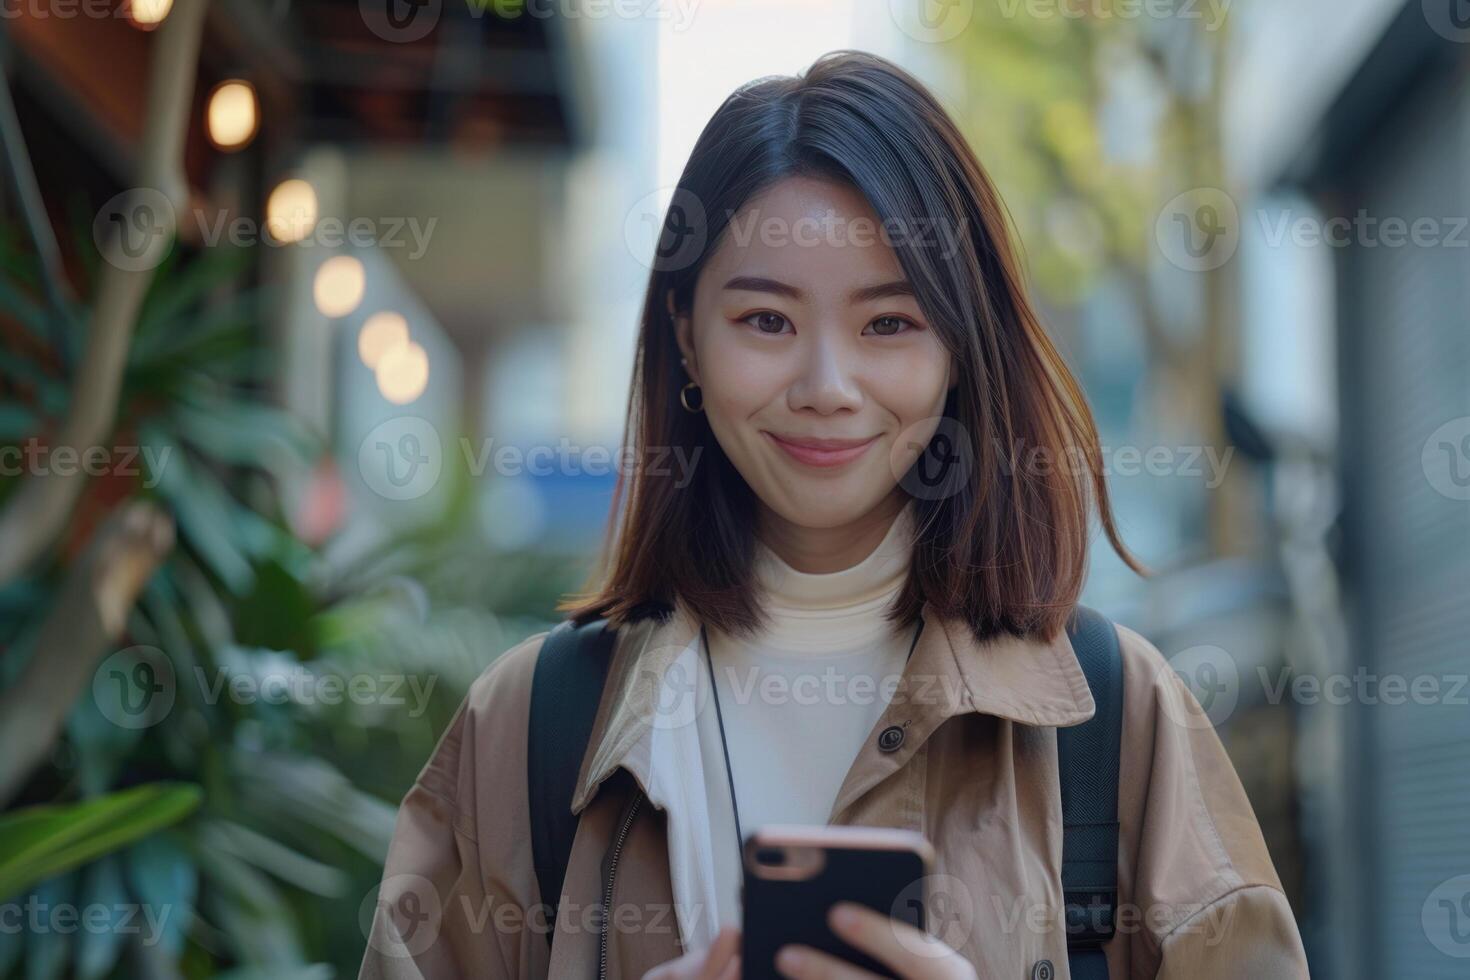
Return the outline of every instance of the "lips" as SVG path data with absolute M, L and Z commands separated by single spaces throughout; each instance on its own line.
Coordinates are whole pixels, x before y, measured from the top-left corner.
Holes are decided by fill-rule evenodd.
M 877 435 L 861 439 L 804 437 L 795 435 L 783 436 L 762 429 L 763 434 L 795 460 L 807 465 L 822 467 L 839 466 L 859 457 L 877 440 Z

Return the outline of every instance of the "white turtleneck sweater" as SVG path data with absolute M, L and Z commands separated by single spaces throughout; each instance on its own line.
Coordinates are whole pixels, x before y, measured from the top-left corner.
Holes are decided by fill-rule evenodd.
M 903 508 L 876 549 L 858 564 L 837 572 L 820 574 L 798 572 L 762 543 L 758 544 L 755 574 L 771 624 L 763 634 L 748 642 L 713 629 L 708 631 L 718 705 L 723 718 L 743 834 L 770 823 L 827 825 L 836 796 L 863 742 L 870 737 L 903 672 L 915 629 L 897 630 L 883 618 L 906 580 L 912 544 L 912 502 Z M 741 865 L 717 714 L 714 704 L 701 703 L 696 722 L 713 858 L 715 915 L 720 924 L 740 922 Z M 703 684 L 709 681 L 703 649 L 696 649 Z

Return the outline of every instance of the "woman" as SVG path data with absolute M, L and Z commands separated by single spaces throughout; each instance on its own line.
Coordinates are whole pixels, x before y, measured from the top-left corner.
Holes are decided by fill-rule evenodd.
M 669 210 L 645 304 L 626 433 L 645 464 L 619 485 L 600 588 L 567 610 L 578 624 L 605 617 L 618 634 L 572 804 L 580 819 L 550 944 L 530 849 L 526 736 L 529 689 L 544 632 L 507 651 L 480 678 L 401 808 L 362 973 L 364 977 L 738 977 L 739 840 L 768 822 L 903 826 L 925 833 L 938 852 L 932 937 L 866 910 L 838 930 L 903 977 L 1067 977 L 1060 880 L 1061 833 L 1055 728 L 1088 720 L 1096 708 L 1064 628 L 1083 584 L 1092 507 L 1114 548 L 1140 573 L 1113 526 L 1092 415 L 1028 301 L 997 193 L 936 99 L 897 66 L 866 53 L 833 52 L 797 78 L 768 78 L 740 88 L 719 108 L 697 143 Z M 1248 800 L 1217 737 L 1158 651 L 1137 633 L 1119 626 L 1124 682 L 1116 936 L 1104 946 L 1111 978 L 1306 977 L 1301 941 Z M 780 960 L 788 977 L 849 977 L 861 975 L 808 948 Z M 689 477 L 664 462 L 672 448 L 697 461 Z

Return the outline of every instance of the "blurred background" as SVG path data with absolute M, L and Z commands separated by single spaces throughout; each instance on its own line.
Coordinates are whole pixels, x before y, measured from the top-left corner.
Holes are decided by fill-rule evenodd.
M 585 582 L 609 512 L 641 296 L 662 211 L 698 131 L 730 89 L 761 74 L 798 72 L 825 50 L 855 46 L 890 57 L 931 85 L 969 136 L 1017 222 L 1036 296 L 1095 407 L 1125 540 L 1159 575 L 1141 580 L 1099 545 L 1084 600 L 1150 637 L 1191 684 L 1236 759 L 1320 977 L 1470 977 L 1470 441 L 1470 7 L 1458 0 L 330 0 L 3 0 L 0 117 L 6 179 L 0 209 L 0 977 L 355 977 L 396 807 L 472 679 L 504 649 L 554 623 L 556 599 Z

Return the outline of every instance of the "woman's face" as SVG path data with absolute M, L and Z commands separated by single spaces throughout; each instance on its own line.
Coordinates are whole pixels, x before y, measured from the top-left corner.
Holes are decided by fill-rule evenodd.
M 795 527 L 835 529 L 857 521 L 884 502 L 937 428 L 948 389 L 957 381 L 951 359 L 910 292 L 895 251 L 884 239 L 882 223 L 860 192 L 850 186 L 807 178 L 787 178 L 751 200 L 733 220 L 697 279 L 691 316 L 676 317 L 676 333 L 689 377 L 700 385 L 705 413 L 718 443 L 765 506 Z

